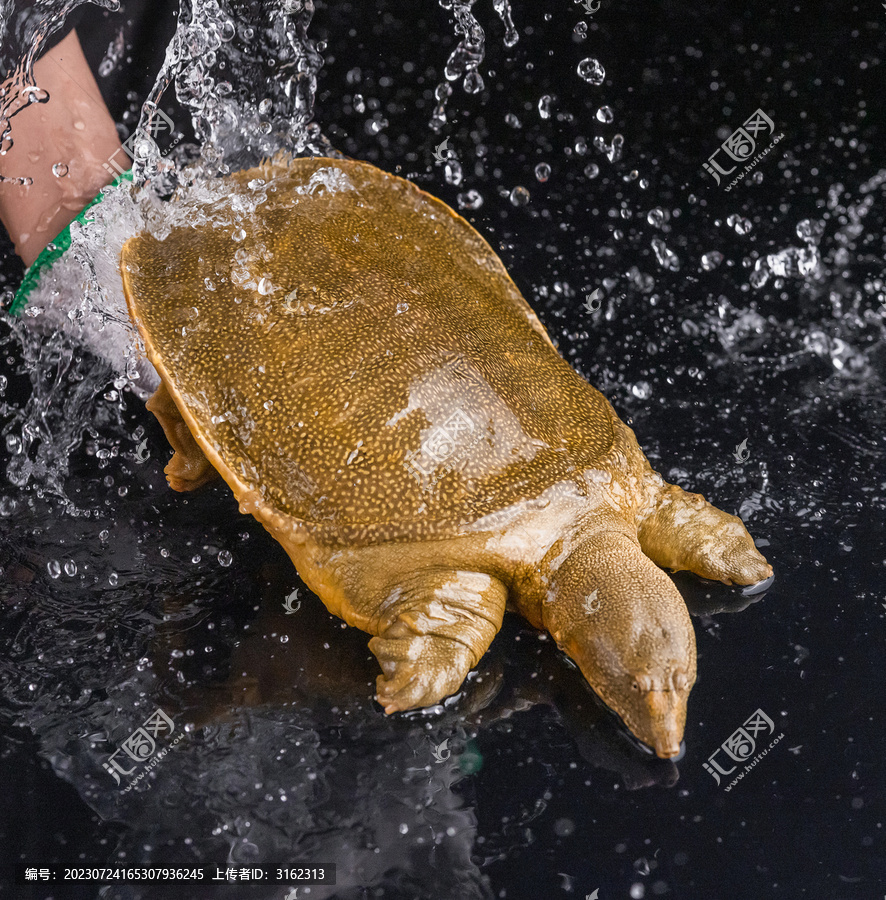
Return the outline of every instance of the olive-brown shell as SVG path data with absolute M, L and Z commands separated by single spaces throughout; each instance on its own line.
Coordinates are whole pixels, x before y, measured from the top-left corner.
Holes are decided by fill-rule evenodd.
M 179 212 L 176 226 L 161 240 L 145 232 L 124 245 L 121 264 L 127 300 L 150 357 L 201 445 L 274 509 L 331 538 L 397 540 L 452 533 L 458 526 L 527 498 L 591 465 L 613 445 L 613 414 L 608 402 L 562 360 L 488 243 L 450 208 L 407 181 L 355 160 L 314 158 L 270 163 L 226 179 L 224 200 L 195 204 L 190 223 Z

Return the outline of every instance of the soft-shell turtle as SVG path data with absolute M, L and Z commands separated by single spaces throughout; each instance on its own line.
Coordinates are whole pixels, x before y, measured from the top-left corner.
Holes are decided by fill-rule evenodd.
M 304 580 L 332 613 L 374 636 L 368 644 L 381 665 L 376 697 L 387 713 L 431 705 L 456 691 L 495 637 L 507 605 L 551 635 L 634 734 L 664 758 L 678 755 L 697 663 L 693 629 L 682 597 L 661 566 L 739 585 L 757 583 L 773 573 L 739 519 L 661 479 L 606 399 L 563 360 L 488 243 L 445 204 L 402 179 L 362 162 L 336 159 L 276 160 L 226 178 L 224 198 L 208 199 L 160 239 L 144 232 L 125 244 L 120 264 L 129 310 L 163 383 L 149 402 L 175 451 L 166 473 L 173 489 L 190 490 L 220 473 L 240 502 L 284 547 Z

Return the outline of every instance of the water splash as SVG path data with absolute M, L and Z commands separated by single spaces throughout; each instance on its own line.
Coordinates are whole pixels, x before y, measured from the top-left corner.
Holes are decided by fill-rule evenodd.
M 319 155 L 330 155 L 333 149 L 316 126 L 311 127 L 318 73 L 324 61 L 317 44 L 307 34 L 314 11 L 313 0 L 276 0 L 248 11 L 228 0 L 196 0 L 190 11 L 183 13 L 154 86 L 145 103 L 138 129 L 146 148 L 135 161 L 135 180 L 138 185 L 156 173 L 160 153 L 150 136 L 152 123 L 164 92 L 173 84 L 178 101 L 190 111 L 203 165 L 194 170 L 192 178 L 226 173 L 258 164 L 259 160 L 285 149 L 295 156 L 306 151 Z
M 307 33 L 315 9 L 312 0 L 277 0 L 247 8 L 230 0 L 196 0 L 184 6 L 175 32 L 132 137 L 134 185 L 109 189 L 86 223 L 71 225 L 71 247 L 55 276 L 58 288 L 44 275 L 47 293 L 81 283 L 82 295 L 65 314 L 78 342 L 59 334 L 52 307 L 32 303 L 25 313 L 29 321 L 11 320 L 7 339 L 21 345 L 22 370 L 30 373 L 33 391 L 23 407 L 12 411 L 2 431 L 15 445 L 6 475 L 20 488 L 32 481 L 63 498 L 68 456 L 77 448 L 102 406 L 99 396 L 113 375 L 111 368 L 82 358 L 82 346 L 98 353 L 110 344 L 126 362 L 125 372 L 114 382 L 117 392 L 130 385 L 143 399 L 152 388 L 139 340 L 126 313 L 117 263 L 120 248 L 129 236 L 146 228 L 161 236 L 184 219 L 188 205 L 165 204 L 165 198 L 177 188 L 191 189 L 193 201 L 221 200 L 227 194 L 222 186 L 214 187 L 214 177 L 249 166 L 280 151 L 339 156 L 312 121 L 317 74 L 323 62 L 318 44 Z M 81 2 L 69 0 L 26 11 L 6 25 L 28 49 L 20 59 L 7 60 L 16 76 L 0 103 L 3 151 L 7 151 L 14 141 L 13 117 L 30 103 L 46 102 L 49 96 L 34 85 L 32 66 L 47 38 Z M 181 145 L 164 157 L 155 139 L 163 95 L 171 87 L 191 118 L 200 147 Z M 266 196 L 260 189 L 231 214 L 245 216 Z M 122 432 L 119 408 L 106 424 Z M 120 8 L 116 0 L 102 0 L 97 4 L 113 12 Z M 49 340 L 40 339 L 40 332 L 54 332 Z
M 455 21 L 455 33 L 462 38 L 450 55 L 444 67 L 444 74 L 448 83 L 462 79 L 462 86 L 468 94 L 480 93 L 486 85 L 478 70 L 485 57 L 485 31 L 471 11 L 476 0 L 439 0 L 440 6 L 453 14 Z M 452 94 L 452 88 L 445 82 L 439 84 L 435 90 L 436 105 L 430 121 L 431 127 L 438 133 L 447 122 L 446 109 L 447 103 Z M 509 0 L 493 0 L 494 9 L 505 27 L 503 42 L 508 49 L 518 42 L 519 36 L 513 24 Z

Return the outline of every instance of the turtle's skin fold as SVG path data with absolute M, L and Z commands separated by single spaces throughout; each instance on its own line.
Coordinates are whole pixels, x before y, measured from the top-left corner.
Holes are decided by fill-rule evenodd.
M 756 583 L 773 573 L 739 519 L 662 480 L 605 398 L 564 362 L 490 246 L 463 218 L 409 182 L 356 160 L 279 158 L 225 180 L 222 193 L 181 200 L 188 214 L 160 240 L 144 232 L 124 245 L 120 266 L 129 310 L 163 383 L 149 403 L 176 452 L 166 470 L 172 488 L 189 491 L 220 473 L 240 501 L 284 547 L 301 575 L 333 614 L 373 635 L 369 645 L 381 664 L 377 697 L 387 713 L 435 704 L 457 690 L 493 640 L 507 605 L 553 636 L 602 698 L 661 758 L 678 755 L 696 664 L 694 633 L 684 601 L 661 566 L 739 585 Z

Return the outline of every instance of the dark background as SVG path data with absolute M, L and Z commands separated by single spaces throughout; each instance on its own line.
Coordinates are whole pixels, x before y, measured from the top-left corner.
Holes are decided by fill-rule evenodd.
M 508 50 L 490 3 L 473 7 L 486 31 L 485 91 L 470 96 L 455 84 L 447 124 L 439 133 L 427 127 L 444 64 L 456 42 L 449 13 L 432 3 L 321 4 L 310 33 L 328 42 L 314 117 L 338 150 L 408 176 L 458 209 L 458 193 L 478 189 L 485 203 L 468 217 L 491 242 L 569 361 L 612 400 L 661 474 L 741 515 L 777 571 L 777 581 L 764 599 L 736 615 L 706 615 L 703 603 L 736 604 L 739 592 L 686 577 L 677 580 L 693 609 L 700 654 L 678 783 L 628 792 L 617 774 L 590 766 L 561 715 L 541 705 L 479 735 L 485 766 L 459 787 L 478 818 L 478 852 L 496 895 L 517 900 L 575 894 L 627 898 L 632 884 L 643 883 L 646 898 L 867 900 L 886 893 L 883 798 L 884 545 L 884 207 L 881 188 L 860 188 L 883 167 L 885 11 L 880 3 L 819 7 L 790 3 L 622 3 L 605 0 L 593 18 L 569 3 L 521 4 L 513 11 L 521 42 Z M 102 863 L 126 826 L 104 822 L 39 758 L 40 741 L 24 729 L 4 724 L 2 860 Z M 174 27 L 172 5 L 150 4 L 126 70 L 100 81 L 116 121 L 132 124 Z M 710 153 L 759 106 L 786 136 L 756 167 L 764 179 L 725 193 L 700 168 Z M 729 794 L 717 788 L 701 763 L 758 706 L 770 714 L 786 738 Z M 822 266 L 816 277 L 771 278 L 761 289 L 747 283 L 756 259 L 799 242 L 794 226 L 805 217 L 823 221 Z M 85 15 L 80 33 L 96 67 L 123 19 L 99 11 Z M 447 185 L 431 153 L 447 134 L 466 174 L 461 186 Z M 624 157 L 613 165 L 591 147 L 594 136 L 624 135 Z M 596 56 L 607 70 L 603 86 L 586 85 L 574 72 L 585 56 Z M 657 235 L 682 259 L 679 272 L 663 271 L 649 244 Z M 504 659 L 518 659 L 519 623 L 509 623 L 494 645 Z M 259 551 L 245 566 L 243 597 L 263 558 L 281 560 L 258 530 Z M 604 312 L 591 318 L 582 308 L 583 294 L 605 284 Z M 727 259 L 712 273 L 701 270 L 699 256 L 714 250 Z M 745 466 L 732 460 L 732 449 L 746 437 L 753 456 Z M 3 277 L 13 289 L 20 272 L 6 247 Z M 501 196 L 520 184 L 532 195 L 524 208 Z M 219 493 L 206 501 L 217 516 L 237 514 Z M 645 218 L 655 206 L 671 213 L 663 231 Z M 747 218 L 753 229 L 743 236 L 727 223 L 731 214 Z M 540 185 L 532 172 L 539 161 L 551 164 L 551 179 Z M 552 94 L 552 118 L 539 118 L 538 99 Z M 575 41 L 572 28 L 583 19 L 590 24 L 587 40 Z M 365 126 L 376 113 L 389 121 L 378 135 Z M 613 109 L 612 125 L 593 118 L 603 103 Z M 415 888 L 364 896 L 426 896 Z M 867 196 L 872 201 L 862 218 L 848 210 Z M 352 96 L 360 92 L 369 108 L 357 113 Z M 571 834 L 557 834 L 560 818 L 574 823 Z M 518 131 L 503 121 L 509 112 L 524 124 Z M 583 174 L 590 161 L 600 166 L 599 178 Z M 583 156 L 574 149 L 579 136 L 590 146 Z M 186 115 L 168 107 L 180 128 Z M 21 374 L 11 390 L 28 389 Z M 642 857 L 656 863 L 643 875 Z

